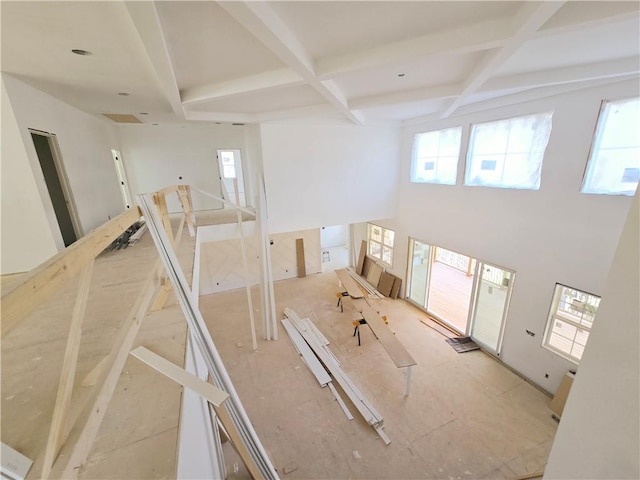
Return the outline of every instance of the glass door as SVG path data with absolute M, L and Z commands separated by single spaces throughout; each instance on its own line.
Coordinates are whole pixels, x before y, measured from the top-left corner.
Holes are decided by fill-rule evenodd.
M 422 308 L 426 308 L 429 270 L 431 255 L 431 249 L 430 245 L 418 241 L 410 238 L 409 253 L 410 257 L 409 270 L 407 277 L 409 280 L 407 291 L 407 298 L 418 305 Z
M 507 310 L 513 286 L 514 272 L 485 262 L 478 262 L 477 269 L 477 281 L 475 287 L 475 298 L 473 304 L 471 332 L 471 337 L 485 349 L 497 355 L 500 354 L 501 344 Z

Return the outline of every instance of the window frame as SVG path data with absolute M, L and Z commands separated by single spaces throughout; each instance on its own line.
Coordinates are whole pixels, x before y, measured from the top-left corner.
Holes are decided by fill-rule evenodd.
M 591 191 L 585 191 L 588 182 L 591 178 L 592 170 L 596 168 L 596 163 L 593 159 L 597 158 L 596 153 L 600 154 L 600 145 L 602 140 L 601 136 L 606 128 L 606 123 L 603 116 L 607 107 L 612 104 L 621 103 L 636 99 L 640 102 L 640 97 L 634 96 L 612 100 L 606 99 L 602 100 L 600 106 L 592 139 L 586 163 L 580 188 L 580 193 L 590 195 L 630 196 L 634 196 L 635 192 L 613 192 Z M 637 189 L 640 181 L 635 188 Z
M 576 328 L 576 333 L 571 341 L 571 351 L 577 342 L 580 345 L 576 340 L 577 335 L 579 330 L 585 331 L 587 336 L 583 347 L 586 347 L 601 300 L 601 296 L 573 287 L 559 283 L 555 283 L 552 300 L 547 319 L 543 336 L 542 347 L 555 354 L 560 356 L 578 366 L 582 357 L 582 352 L 580 357 L 565 352 L 550 344 L 550 340 L 551 336 L 554 332 L 554 323 L 557 320 Z M 589 297 L 595 297 L 598 301 L 598 305 L 595 309 L 592 314 L 591 326 L 585 325 L 559 313 L 562 296 L 562 292 L 564 288 L 576 291 Z M 581 320 L 583 319 L 586 312 L 583 310 Z
M 517 190 L 529 190 L 536 191 L 540 190 L 542 177 L 542 170 L 545 157 L 553 129 L 553 120 L 554 110 L 548 110 L 541 112 L 537 112 L 474 123 L 470 123 L 465 158 L 465 164 L 463 181 L 463 185 L 469 187 L 499 188 Z M 522 186 L 507 184 L 487 184 L 471 183 L 471 179 L 470 175 L 471 171 L 472 159 L 474 156 L 474 151 L 476 135 L 475 127 L 490 124 L 495 124 L 503 122 L 507 122 L 530 117 L 545 116 L 548 115 L 550 123 L 549 133 L 542 151 L 542 156 L 539 167 L 540 173 L 536 183 L 531 186 Z M 510 155 L 525 154 L 529 155 L 533 151 L 523 152 L 508 152 L 509 138 L 507 137 L 506 149 L 502 157 L 502 170 L 504 174 L 507 156 Z M 478 156 L 489 154 L 477 154 Z
M 374 258 L 381 263 L 389 268 L 393 268 L 393 264 L 395 243 L 395 231 L 389 228 L 383 227 L 375 223 L 367 222 L 367 255 Z M 382 241 L 373 240 L 371 234 L 373 226 L 381 229 L 380 237 Z M 393 241 L 391 245 L 385 242 L 385 231 L 389 231 L 393 233 Z M 386 262 L 384 259 L 384 249 L 386 248 L 390 250 L 391 262 Z M 376 244 L 379 248 L 379 255 L 372 253 L 372 246 Z
M 413 133 L 412 152 L 410 174 L 410 183 L 447 185 L 456 185 L 457 183 L 459 170 L 460 158 L 462 151 L 462 145 L 463 125 L 448 127 L 433 130 L 429 130 L 421 132 L 417 132 Z M 416 174 L 416 170 L 418 165 L 418 150 L 417 148 L 418 136 L 422 135 L 440 133 L 449 130 L 458 130 L 458 145 L 455 164 L 455 174 L 452 182 L 439 180 L 436 178 L 432 180 L 420 180 Z M 438 171 L 438 164 L 440 160 L 440 152 L 438 152 L 438 157 L 419 157 L 428 159 L 428 161 L 433 161 L 435 170 Z

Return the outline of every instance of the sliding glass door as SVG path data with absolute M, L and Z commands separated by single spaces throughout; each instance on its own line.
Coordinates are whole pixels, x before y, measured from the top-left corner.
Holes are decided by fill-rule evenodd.
M 409 273 L 408 298 L 422 308 L 426 308 L 427 296 L 427 290 L 429 281 L 429 271 L 431 260 L 431 247 L 427 244 L 420 242 L 416 240 L 410 239 L 409 258 L 410 258 Z
M 469 335 L 486 350 L 499 356 L 506 316 L 514 279 L 514 272 L 440 247 L 427 244 L 410 238 L 406 298 L 436 319 L 462 335 Z
M 478 274 L 478 279 L 476 283 L 474 301 L 472 302 L 473 308 L 471 328 L 470 334 L 475 341 L 494 354 L 499 355 L 507 310 L 513 286 L 514 272 L 485 262 L 479 262 L 477 270 Z

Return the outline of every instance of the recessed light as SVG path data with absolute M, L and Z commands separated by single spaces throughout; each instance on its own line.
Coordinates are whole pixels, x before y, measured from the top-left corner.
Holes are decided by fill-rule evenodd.
M 220 125 L 222 123 L 220 122 L 215 122 L 216 125 Z
M 158 126 L 160 124 L 156 123 L 151 124 L 154 126 Z
M 233 123 L 230 125 L 235 126 L 243 126 L 246 124 L 242 123 Z
M 406 75 L 403 73 L 401 73 L 396 76 L 400 77 L 404 77 Z
M 87 56 L 92 55 L 92 52 L 86 50 L 80 49 L 72 49 L 71 52 L 75 54 L 83 56 Z
M 118 95 L 121 96 L 129 96 L 130 94 L 126 92 L 119 92 Z
M 149 115 L 149 113 L 145 112 L 140 112 L 139 115 Z

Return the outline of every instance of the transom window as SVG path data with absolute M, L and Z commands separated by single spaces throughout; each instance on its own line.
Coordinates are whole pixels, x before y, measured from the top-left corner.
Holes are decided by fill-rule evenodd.
M 428 183 L 435 183 L 451 185 L 456 185 L 457 170 L 461 139 L 461 127 L 415 134 L 414 138 L 411 174 L 411 182 Z
M 395 235 L 394 231 L 374 224 L 368 223 L 368 254 L 373 257 L 392 268 L 393 257 L 394 239 Z
M 465 185 L 538 190 L 540 186 L 541 169 L 552 126 L 552 112 L 538 114 L 473 125 L 469 145 L 465 175 Z
M 545 331 L 543 347 L 552 351 L 577 364 L 581 358 L 591 330 L 600 301 L 600 297 L 569 287 L 556 283 L 552 305 Z
M 581 191 L 585 193 L 620 195 L 633 195 L 636 190 L 640 176 L 640 97 L 613 102 L 605 101 L 602 106 L 594 138 Z

